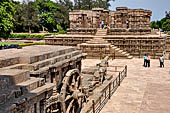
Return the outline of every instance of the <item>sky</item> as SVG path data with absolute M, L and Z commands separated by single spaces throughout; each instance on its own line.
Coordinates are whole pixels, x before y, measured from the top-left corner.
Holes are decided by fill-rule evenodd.
M 111 2 L 111 5 L 110 10 L 115 10 L 116 7 L 125 6 L 132 9 L 139 8 L 150 10 L 152 10 L 152 15 L 151 19 L 152 21 L 157 20 L 159 20 L 163 18 L 164 16 L 165 18 L 165 11 L 170 11 L 170 0 L 116 0 L 113 2 Z
M 133 9 L 140 8 L 150 10 L 152 10 L 152 14 L 151 21 L 159 20 L 163 18 L 164 16 L 165 18 L 165 11 L 170 11 L 170 0 L 116 0 L 113 2 L 111 2 L 111 5 L 110 10 L 115 10 L 116 7 L 123 7 L 123 6 Z M 23 1 L 21 0 L 14 0 L 17 1 Z M 56 0 L 52 0 L 54 1 Z

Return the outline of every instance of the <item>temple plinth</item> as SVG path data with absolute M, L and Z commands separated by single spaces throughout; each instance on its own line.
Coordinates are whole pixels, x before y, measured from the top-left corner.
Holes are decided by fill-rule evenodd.
M 95 8 L 91 10 L 74 10 L 69 13 L 70 27 L 67 31 L 67 35 L 59 35 L 46 37 L 45 42 L 50 45 L 59 45 L 76 46 L 84 52 L 88 53 L 90 57 L 92 56 L 99 57 L 107 55 L 116 56 L 116 58 L 124 58 L 141 57 L 146 54 L 149 54 L 153 58 L 159 58 L 166 50 L 166 41 L 167 39 L 165 35 L 160 37 L 160 35 L 153 32 L 151 32 L 150 23 L 150 18 L 152 14 L 152 11 L 143 9 L 130 9 L 126 7 L 117 7 L 115 11 L 111 11 L 100 8 Z

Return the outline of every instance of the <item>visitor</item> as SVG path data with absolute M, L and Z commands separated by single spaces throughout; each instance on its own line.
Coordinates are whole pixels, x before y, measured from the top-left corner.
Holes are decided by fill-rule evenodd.
M 100 19 L 97 23 L 98 27 L 99 29 L 100 27 Z
M 143 58 L 144 58 L 144 65 L 142 66 L 147 67 L 147 58 L 146 53 Z
M 103 19 L 101 23 L 102 25 L 102 29 L 104 29 L 104 23 Z
M 107 25 L 107 29 L 110 29 L 110 27 L 111 26 Z
M 147 55 L 147 67 L 150 67 L 150 57 L 151 56 Z
M 126 22 L 127 30 L 129 27 L 129 20 L 127 20 Z
M 104 29 L 107 29 L 107 25 L 104 25 Z
M 164 67 L 164 59 L 162 54 L 159 59 L 160 63 L 160 68 Z

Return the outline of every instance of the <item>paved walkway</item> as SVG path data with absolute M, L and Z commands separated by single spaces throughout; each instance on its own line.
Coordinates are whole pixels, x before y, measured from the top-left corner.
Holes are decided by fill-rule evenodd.
M 112 96 L 111 98 L 104 107 L 101 112 L 102 113 L 170 113 L 170 61 L 165 61 L 165 68 L 159 68 L 159 61 L 157 60 L 151 60 L 151 66 L 150 68 L 146 68 L 142 66 L 143 64 L 143 60 L 141 59 L 124 60 L 120 59 L 116 59 L 109 63 L 115 65 L 123 65 L 127 64 L 128 66 L 128 75 L 123 81 L 120 86 L 117 90 Z

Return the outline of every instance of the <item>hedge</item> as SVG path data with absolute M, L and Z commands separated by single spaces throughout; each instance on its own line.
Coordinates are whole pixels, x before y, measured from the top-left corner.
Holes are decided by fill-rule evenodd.
M 19 44 L 19 47 L 22 47 L 34 45 L 45 45 L 45 43 L 25 43 L 23 44 Z
M 9 38 L 31 38 L 44 39 L 45 36 L 55 35 L 62 34 L 66 33 L 66 31 L 59 31 L 58 33 L 54 33 L 42 34 L 25 34 L 19 33 L 21 34 L 17 34 L 13 33 L 15 34 L 11 34 L 10 33 Z
M 11 34 L 10 33 L 9 38 L 33 38 L 44 39 L 44 35 L 40 35 L 30 34 Z

